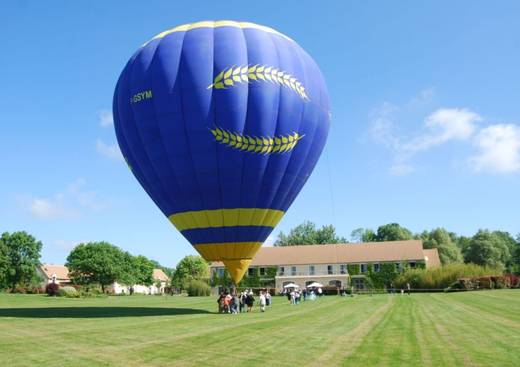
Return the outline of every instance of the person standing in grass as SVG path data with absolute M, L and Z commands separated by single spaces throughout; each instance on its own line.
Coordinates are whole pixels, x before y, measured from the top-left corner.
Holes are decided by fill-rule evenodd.
M 246 299 L 246 303 L 248 308 L 247 312 L 252 312 L 255 299 L 254 300 L 254 295 L 252 290 L 250 290 L 248 294 Z
M 243 290 L 240 294 L 239 301 L 239 311 L 240 313 L 244 312 L 245 308 L 245 300 L 246 298 L 244 293 Z
M 271 300 L 271 295 L 269 291 L 270 290 L 266 290 L 266 295 L 265 293 L 266 299 L 266 304 L 267 306 L 271 306 L 272 298 Z
M 266 304 L 266 296 L 263 291 L 262 292 L 261 290 L 259 299 L 260 307 L 261 312 L 265 312 Z
M 407 294 L 410 295 L 411 293 L 411 288 L 410 283 L 407 283 L 406 286 Z

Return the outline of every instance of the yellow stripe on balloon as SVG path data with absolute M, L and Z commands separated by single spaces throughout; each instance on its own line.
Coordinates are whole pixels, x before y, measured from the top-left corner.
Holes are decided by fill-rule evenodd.
M 248 259 L 252 259 L 262 244 L 261 242 L 228 242 L 226 243 L 220 243 L 198 244 L 194 245 L 195 249 L 208 261 L 216 261 Z
M 248 22 L 239 22 L 233 21 L 223 20 L 221 21 L 202 21 L 189 24 L 180 25 L 170 29 L 162 32 L 158 34 L 144 44 L 142 45 L 144 46 L 153 40 L 165 37 L 169 34 L 176 32 L 181 32 L 199 28 L 205 28 L 232 27 L 240 28 L 245 29 L 249 28 L 252 29 L 256 29 L 281 36 L 290 41 L 294 41 L 292 39 L 281 33 L 269 27 L 263 26 Z
M 176 228 L 180 231 L 193 229 L 206 228 L 231 227 L 236 226 L 256 226 L 275 227 L 282 218 L 284 214 L 282 210 L 259 208 L 235 208 L 233 209 L 218 209 L 210 210 L 190 211 L 178 213 L 169 216 L 169 219 Z

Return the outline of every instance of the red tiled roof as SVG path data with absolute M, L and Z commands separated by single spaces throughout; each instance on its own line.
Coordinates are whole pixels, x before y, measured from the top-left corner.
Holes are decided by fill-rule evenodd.
M 267 266 L 290 265 L 319 264 L 378 262 L 384 262 L 405 260 L 409 261 L 416 260 L 424 260 L 424 252 L 421 240 L 410 240 L 408 241 L 395 241 L 363 243 L 335 244 L 314 245 L 275 247 L 262 247 L 255 256 L 252 261 L 251 266 Z M 222 262 L 212 262 L 211 266 L 223 266 Z

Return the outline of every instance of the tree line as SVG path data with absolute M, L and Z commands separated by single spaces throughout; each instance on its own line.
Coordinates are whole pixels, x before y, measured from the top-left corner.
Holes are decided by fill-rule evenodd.
M 379 226 L 376 230 L 365 228 L 359 228 L 352 231 L 351 236 L 351 242 L 375 242 L 409 240 L 422 240 L 424 248 L 428 249 L 437 248 L 442 264 L 471 263 L 494 268 L 498 268 L 511 273 L 520 273 L 520 234 L 515 238 L 510 233 L 503 231 L 478 230 L 473 236 L 462 236 L 442 228 L 427 230 L 415 234 L 410 230 L 396 223 L 391 223 Z M 273 246 L 285 246 L 319 244 L 350 243 L 345 238 L 337 235 L 334 226 L 328 225 L 318 228 L 314 223 L 307 221 L 291 229 L 287 235 L 281 232 Z
M 65 266 L 67 266 L 72 283 L 86 286 L 99 285 L 104 292 L 105 287 L 116 282 L 129 285 L 135 284 L 152 285 L 154 281 L 153 276 L 153 268 L 161 268 L 167 275 L 171 276 L 172 269 L 160 265 L 157 261 L 151 260 L 142 255 L 134 256 L 118 247 L 107 242 L 96 242 L 80 243 L 71 251 L 66 260 Z M 43 280 L 39 278 L 37 271 L 40 262 L 42 243 L 29 234 L 23 231 L 10 233 L 6 232 L 0 236 L 0 290 L 8 288 L 14 293 L 18 287 L 27 288 L 32 287 L 36 288 L 40 286 Z

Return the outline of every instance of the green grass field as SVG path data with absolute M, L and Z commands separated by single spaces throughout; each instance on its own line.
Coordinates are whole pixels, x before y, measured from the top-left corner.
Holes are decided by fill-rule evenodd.
M 452 294 L 433 294 L 357 296 L 353 298 L 327 297 L 318 301 L 289 306 L 285 299 L 276 297 L 273 308 L 262 314 L 256 309 L 253 314 L 221 315 L 214 313 L 217 305 L 214 298 L 196 298 L 143 296 L 84 299 L 51 298 L 34 295 L 0 295 L 0 366 L 262 366 L 443 366 L 520 366 L 520 290 L 499 290 Z

